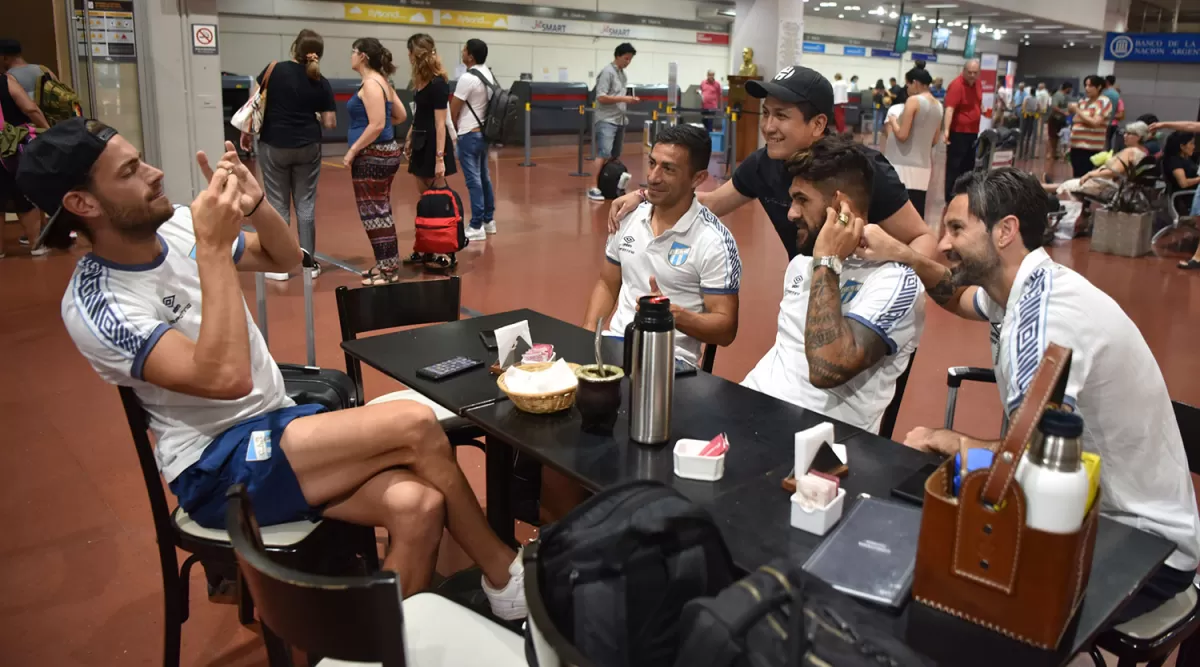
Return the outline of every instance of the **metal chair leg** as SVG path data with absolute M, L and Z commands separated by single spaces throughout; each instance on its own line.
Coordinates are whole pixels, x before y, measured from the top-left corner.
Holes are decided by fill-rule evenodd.
M 164 602 L 164 628 L 163 667 L 179 667 L 181 655 L 181 640 L 182 626 L 186 619 L 187 601 L 183 594 L 188 582 L 179 578 L 173 567 L 170 571 L 164 570 L 163 582 Z
M 1098 647 L 1092 646 L 1088 653 L 1091 658 L 1095 667 L 1107 667 L 1106 663 L 1100 650 Z
M 237 588 L 238 586 L 237 601 L 239 622 L 244 626 L 248 626 L 254 623 L 254 610 L 252 598 L 249 590 L 240 568 L 237 570 Z

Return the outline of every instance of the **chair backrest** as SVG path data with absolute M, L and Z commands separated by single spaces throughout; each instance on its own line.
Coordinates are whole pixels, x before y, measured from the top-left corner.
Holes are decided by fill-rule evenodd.
M 904 371 L 897 377 L 894 395 L 884 412 L 880 428 L 879 435 L 887 439 L 891 439 L 910 373 L 917 351 L 915 349 L 908 361 Z
M 356 288 L 338 287 L 335 293 L 343 342 L 356 339 L 359 334 L 391 328 L 456 321 L 460 318 L 461 280 L 457 275 L 443 279 L 410 281 L 385 285 Z M 364 404 L 361 366 L 357 359 L 346 354 L 346 370 L 356 386 L 358 405 Z
M 161 552 L 164 545 L 171 550 L 172 563 L 174 561 L 174 549 L 178 541 L 176 532 L 171 520 L 171 513 L 158 469 L 153 446 L 150 440 L 148 423 L 145 411 L 132 388 L 123 386 L 118 388 L 139 461 L 151 507 L 152 515 Z
M 226 526 L 242 573 L 264 626 L 287 645 L 308 653 L 341 660 L 382 663 L 383 667 L 401 667 L 405 666 L 404 633 L 400 585 L 396 574 L 385 570 L 370 576 L 336 577 L 312 575 L 281 566 L 270 559 L 264 550 L 261 536 L 245 486 L 237 483 L 227 491 Z
M 1200 409 L 1191 405 L 1177 401 L 1172 401 L 1175 414 L 1182 439 L 1190 471 L 1200 475 Z

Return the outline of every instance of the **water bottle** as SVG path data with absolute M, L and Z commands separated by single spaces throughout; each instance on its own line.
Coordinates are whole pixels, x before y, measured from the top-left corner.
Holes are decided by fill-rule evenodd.
M 1081 461 L 1083 421 L 1079 415 L 1072 412 L 1048 409 L 1044 413 L 1016 473 L 1016 477 L 1026 497 L 1026 526 L 1049 533 L 1068 534 L 1079 531 L 1088 508 L 1089 480 Z
M 639 309 L 633 320 L 626 327 L 624 341 L 626 374 L 630 379 L 630 440 L 643 444 L 654 445 L 666 443 L 669 439 L 674 376 L 674 319 L 670 309 L 670 300 L 663 296 L 647 296 L 639 298 Z

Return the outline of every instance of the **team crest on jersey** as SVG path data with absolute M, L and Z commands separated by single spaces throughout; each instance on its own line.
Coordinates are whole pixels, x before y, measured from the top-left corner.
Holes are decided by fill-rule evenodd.
M 690 253 L 690 247 L 677 242 L 674 242 L 668 252 L 668 261 L 673 266 L 682 266 L 686 261 Z
M 853 280 L 849 280 L 841 286 L 840 295 L 842 304 L 848 304 L 857 294 L 862 287 L 862 283 Z

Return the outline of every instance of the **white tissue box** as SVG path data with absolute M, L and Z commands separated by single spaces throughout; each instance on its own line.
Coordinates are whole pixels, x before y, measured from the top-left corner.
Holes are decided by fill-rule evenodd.
M 799 493 L 794 494 L 791 498 L 791 526 L 819 536 L 825 535 L 841 518 L 843 511 L 845 492 L 844 488 L 839 488 L 834 499 L 824 508 L 807 509 L 802 506 Z
M 705 481 L 717 481 L 723 477 L 725 456 L 727 452 L 715 457 L 699 456 L 700 452 L 708 445 L 708 441 L 693 439 L 681 439 L 676 442 L 673 450 L 674 458 L 674 474 L 680 478 Z

